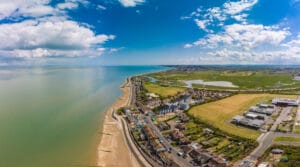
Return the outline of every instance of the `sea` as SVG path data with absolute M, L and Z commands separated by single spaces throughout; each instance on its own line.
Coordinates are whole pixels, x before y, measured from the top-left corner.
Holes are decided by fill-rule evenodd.
M 97 157 L 97 149 L 100 139 L 101 125 L 106 109 L 116 101 L 121 94 L 120 87 L 127 77 L 142 74 L 160 71 L 168 69 L 167 67 L 157 66 L 96 66 L 90 67 L 74 66 L 70 67 L 58 66 L 47 66 L 43 67 L 0 67 L 0 167 L 78 167 L 95 166 Z

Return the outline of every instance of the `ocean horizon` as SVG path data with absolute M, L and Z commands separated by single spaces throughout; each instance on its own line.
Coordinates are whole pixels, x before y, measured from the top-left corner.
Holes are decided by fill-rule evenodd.
M 119 87 L 124 83 L 125 79 L 131 76 L 159 71 L 167 69 L 166 67 L 158 66 L 130 66 L 72 67 L 70 66 L 66 67 L 60 66 L 58 67 L 42 67 L 20 68 L 0 68 L 0 166 L 7 167 L 11 166 L 16 167 L 53 167 L 84 166 L 95 165 L 97 157 L 97 147 L 100 141 L 100 129 L 104 114 L 107 108 L 115 102 L 121 94 Z

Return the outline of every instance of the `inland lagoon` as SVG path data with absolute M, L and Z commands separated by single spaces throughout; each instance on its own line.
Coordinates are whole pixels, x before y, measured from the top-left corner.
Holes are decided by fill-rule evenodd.
M 134 75 L 157 71 L 165 69 L 164 67 L 154 66 L 118 66 L 114 67 L 50 67 L 28 68 L 0 68 L 0 167 L 62 167 L 85 166 L 91 166 L 95 165 L 97 156 L 97 147 L 99 143 L 102 118 L 107 108 L 115 102 L 121 94 L 119 87 L 127 77 Z

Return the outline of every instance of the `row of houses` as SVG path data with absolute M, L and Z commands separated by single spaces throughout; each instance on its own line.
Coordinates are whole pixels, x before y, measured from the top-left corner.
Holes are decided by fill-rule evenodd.
M 143 126 L 142 130 L 144 134 L 146 139 L 147 139 L 148 145 L 150 146 L 151 150 L 160 160 L 165 166 L 170 166 L 172 163 L 172 161 L 168 153 L 166 148 L 160 141 L 158 136 L 154 130 L 148 125 L 147 124 Z
M 214 167 L 225 167 L 227 166 L 227 162 L 224 159 L 217 156 L 206 150 L 197 148 L 197 147 L 195 148 L 192 144 L 190 145 L 185 145 L 181 146 L 181 150 L 183 151 L 184 155 L 189 155 L 192 159 L 192 161 L 193 165 L 197 166 Z

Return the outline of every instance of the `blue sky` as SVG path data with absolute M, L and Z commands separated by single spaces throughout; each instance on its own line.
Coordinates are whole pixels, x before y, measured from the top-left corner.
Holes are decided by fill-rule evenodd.
M 23 0 L 7 1 L 2 0 L 0 4 L 0 65 L 37 65 L 60 64 L 99 65 L 172 64 L 300 64 L 300 0 L 295 0 L 182 0 L 96 0 L 92 1 L 82 0 L 35 0 L 27 1 Z

